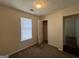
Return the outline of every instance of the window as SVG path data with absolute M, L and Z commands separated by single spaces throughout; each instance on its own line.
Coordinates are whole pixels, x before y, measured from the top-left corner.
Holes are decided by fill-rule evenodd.
M 21 17 L 21 41 L 23 41 L 27 40 L 32 39 L 32 19 L 28 19 L 28 18 Z

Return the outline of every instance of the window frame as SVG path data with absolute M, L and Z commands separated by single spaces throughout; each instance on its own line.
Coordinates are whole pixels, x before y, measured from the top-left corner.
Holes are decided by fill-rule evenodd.
M 20 20 L 20 30 L 21 34 L 20 35 L 21 37 L 20 41 L 22 42 L 30 40 L 33 38 L 33 20 L 31 18 L 21 17 Z M 31 27 L 32 34 L 32 38 L 28 39 L 22 40 L 22 27 L 21 22 L 22 18 L 24 18 L 32 21 L 32 29 Z

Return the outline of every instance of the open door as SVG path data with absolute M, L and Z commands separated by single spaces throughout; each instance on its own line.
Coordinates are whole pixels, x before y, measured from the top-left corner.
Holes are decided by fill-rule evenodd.
M 43 22 L 43 41 L 46 43 L 48 43 L 48 22 L 49 21 L 45 20 Z
M 38 42 L 40 45 L 43 41 L 43 22 L 40 20 L 38 20 Z
M 64 40 L 63 51 L 73 54 L 79 57 L 79 15 L 78 14 L 74 15 L 64 16 L 63 21 L 64 26 L 63 27 Z

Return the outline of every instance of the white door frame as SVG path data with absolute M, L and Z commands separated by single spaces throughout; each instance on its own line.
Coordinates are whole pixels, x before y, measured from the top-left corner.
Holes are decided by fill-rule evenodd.
M 38 42 L 40 45 L 43 41 L 43 21 L 47 21 L 45 20 L 38 20 Z

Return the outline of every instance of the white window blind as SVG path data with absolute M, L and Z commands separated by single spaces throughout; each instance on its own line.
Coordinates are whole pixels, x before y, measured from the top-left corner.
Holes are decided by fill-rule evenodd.
M 32 19 L 28 19 L 28 18 L 21 17 L 21 41 L 23 41 L 27 40 L 32 39 Z

